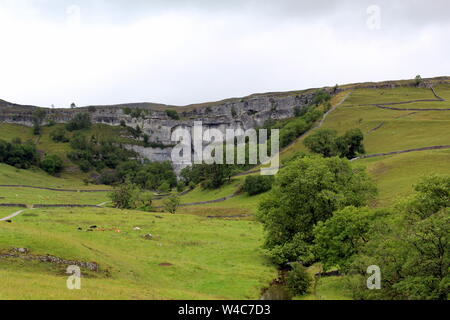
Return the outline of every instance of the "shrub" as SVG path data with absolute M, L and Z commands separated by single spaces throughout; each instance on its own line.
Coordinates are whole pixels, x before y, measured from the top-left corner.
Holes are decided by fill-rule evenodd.
M 167 117 L 168 115 L 171 119 L 175 120 L 179 120 L 180 118 L 177 112 L 178 111 L 172 110 L 166 110 Z
M 175 214 L 179 205 L 180 205 L 180 201 L 179 197 L 174 195 L 175 196 L 171 196 L 168 198 L 163 202 L 163 206 L 165 211 L 171 213 L 171 214 Z
M 258 175 L 260 176 L 250 176 L 246 177 L 245 182 L 243 187 L 243 191 L 247 193 L 251 196 L 263 193 L 269 191 L 272 187 L 272 185 L 274 181 L 274 177 L 272 176 L 262 176 Z
M 364 136 L 360 129 L 350 129 L 342 136 L 336 139 L 336 146 L 340 157 L 345 157 L 349 159 L 353 159 L 359 155 L 365 153 L 365 149 L 363 144 Z
M 132 205 L 133 209 L 136 209 L 144 211 L 151 211 L 152 209 L 153 194 L 152 192 L 140 190 L 136 190 L 134 193 L 132 201 Z
M 295 117 L 302 117 L 308 110 L 308 108 L 306 107 L 305 107 L 298 106 L 294 107 L 294 113 Z
M 60 127 L 61 128 L 57 128 L 50 133 L 50 135 L 51 139 L 55 142 L 65 143 L 69 142 L 69 140 L 66 136 L 66 131 L 64 128 Z
M 37 165 L 39 160 L 39 156 L 37 151 L 35 145 L 31 143 L 22 144 L 20 139 L 15 139 L 14 143 L 9 143 L 0 139 L 0 162 L 5 163 L 9 165 L 14 166 L 19 169 L 28 169 L 30 166 Z
M 415 78 L 415 82 L 416 86 L 419 86 L 423 81 L 422 77 L 419 75 L 418 74 Z
M 69 121 L 66 125 L 66 129 L 69 131 L 74 131 L 79 130 L 86 129 L 90 128 L 92 124 L 91 122 L 90 115 L 87 113 L 77 113 L 72 120 Z
M 162 193 L 165 193 L 170 192 L 170 187 L 169 183 L 165 181 L 166 182 L 164 182 L 158 187 L 158 191 Z
M 328 92 L 323 89 L 317 91 L 316 94 L 313 99 L 312 103 L 318 106 L 323 103 L 325 103 L 331 100 L 331 96 Z
M 109 194 L 109 196 L 114 204 L 115 208 L 122 209 L 134 209 L 134 201 L 136 196 L 136 192 L 140 190 L 132 183 L 128 181 L 121 184 L 113 190 L 113 192 Z
M 322 129 L 307 137 L 304 141 L 304 145 L 311 151 L 322 155 L 325 157 L 331 157 L 337 155 L 337 148 L 336 143 L 337 135 L 337 131 L 330 129 Z
M 80 171 L 81 170 L 86 173 L 92 170 L 93 168 L 93 167 L 89 161 L 84 159 L 79 162 Z
M 234 119 L 237 115 L 237 112 L 235 107 L 233 106 L 231 109 L 231 114 Z
M 177 185 L 177 192 L 181 193 L 182 192 L 185 190 L 186 186 L 183 182 L 180 181 Z
M 36 124 L 33 128 L 33 134 L 36 135 L 40 135 L 41 133 L 41 127 L 37 125 Z
M 63 161 L 58 156 L 54 155 L 49 155 L 51 156 L 46 156 L 44 160 L 41 163 L 41 168 L 48 173 L 52 175 L 55 175 L 61 172 L 63 168 Z
M 286 280 L 286 284 L 289 289 L 293 294 L 298 295 L 303 295 L 307 293 L 312 282 L 312 280 L 305 267 L 297 262 L 291 264 L 292 269 L 287 273 Z
M 120 181 L 120 180 L 119 176 L 116 170 L 110 169 L 104 169 L 101 173 L 98 179 L 98 180 L 100 183 L 101 184 L 107 185 L 111 185 L 115 183 Z
M 88 142 L 85 135 L 83 135 L 79 133 L 78 133 L 71 139 L 70 144 L 73 149 L 80 150 L 84 150 L 88 149 Z
M 339 156 L 345 158 L 352 159 L 361 154 L 365 153 L 364 145 L 363 144 L 364 136 L 360 129 L 353 129 L 349 130 L 342 136 L 337 137 L 337 133 L 335 130 L 327 129 L 322 129 L 304 139 L 304 145 L 311 151 L 322 155 L 325 157 Z

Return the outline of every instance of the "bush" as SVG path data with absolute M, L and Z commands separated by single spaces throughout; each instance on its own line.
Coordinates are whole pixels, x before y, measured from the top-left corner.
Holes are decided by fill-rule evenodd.
M 133 200 L 137 187 L 133 184 L 129 182 L 126 182 L 121 184 L 116 188 L 115 188 L 113 192 L 109 194 L 109 196 L 114 204 L 115 208 L 122 209 L 133 209 L 133 204 L 134 206 Z
M 98 180 L 100 183 L 101 184 L 107 185 L 111 185 L 115 183 L 120 181 L 120 180 L 119 176 L 116 170 L 110 169 L 104 169 L 101 173 L 98 179 Z
M 33 134 L 36 135 L 40 135 L 41 133 L 41 127 L 37 125 L 36 124 L 33 128 Z
M 41 133 L 41 126 L 43 121 L 45 120 L 46 116 L 47 115 L 45 110 L 43 109 L 37 108 L 37 109 L 33 111 L 32 115 L 33 121 L 33 134 L 36 135 L 40 135 Z
M 142 131 L 142 130 L 139 125 L 135 128 L 126 126 L 129 133 L 133 136 L 133 138 L 137 139 L 141 137 Z
M 152 211 L 152 209 L 153 193 L 148 191 L 138 190 L 134 192 L 134 193 L 132 201 L 132 205 L 133 209 L 136 209 L 144 211 Z
M 231 114 L 234 119 L 237 115 L 237 112 L 235 107 L 233 106 L 231 109 Z
M 178 111 L 172 110 L 166 110 L 167 117 L 168 115 L 171 119 L 175 120 L 179 120 L 180 118 L 177 112 Z
M 20 169 L 27 169 L 33 165 L 37 165 L 39 160 L 39 156 L 37 151 L 35 145 L 31 143 L 22 144 L 20 139 L 15 139 L 15 143 L 9 143 L 0 139 L 0 162 L 13 166 Z
M 258 175 L 260 176 L 247 176 L 243 187 L 243 191 L 247 193 L 251 196 L 263 193 L 269 191 L 272 187 L 272 185 L 274 181 L 274 177 L 272 176 L 262 176 Z
M 314 104 L 317 106 L 318 106 L 323 103 L 329 102 L 331 100 L 331 96 L 328 92 L 323 89 L 322 89 L 318 91 L 317 91 L 315 96 L 312 102 Z
M 180 181 L 177 185 L 177 192 L 179 192 L 180 193 L 184 191 L 186 187 L 185 183 L 181 182 Z
M 92 170 L 93 168 L 93 167 L 89 161 L 85 160 L 81 160 L 79 163 L 79 167 L 82 172 L 86 173 Z
M 60 127 L 52 131 L 50 134 L 51 139 L 55 142 L 65 143 L 69 142 L 69 140 L 66 136 L 66 131 L 64 128 Z
M 348 131 L 342 136 L 336 139 L 336 146 L 340 157 L 344 157 L 350 159 L 352 159 L 360 155 L 365 153 L 365 149 L 363 144 L 364 136 L 360 129 L 352 129 Z
M 58 156 L 54 155 L 49 155 L 51 156 L 46 156 L 44 160 L 41 163 L 41 168 L 48 173 L 52 175 L 55 175 L 61 172 L 63 168 L 63 161 Z
M 365 152 L 363 144 L 364 136 L 360 129 L 352 129 L 348 131 L 342 136 L 337 137 L 337 133 L 335 130 L 327 129 L 322 129 L 304 139 L 304 145 L 312 152 L 320 154 L 325 157 L 338 156 L 344 158 L 352 159 Z
M 298 295 L 303 295 L 307 293 L 312 283 L 312 280 L 305 267 L 297 262 L 291 264 L 292 269 L 287 273 L 286 280 L 286 284 L 289 289 L 293 294 Z
M 415 78 L 415 82 L 416 86 L 419 86 L 423 81 L 422 77 L 419 75 L 418 74 Z
M 304 145 L 311 151 L 322 155 L 325 157 L 331 157 L 337 155 L 337 148 L 336 143 L 337 135 L 337 131 L 330 129 L 322 129 L 307 137 L 304 141 Z
M 170 192 L 170 187 L 169 183 L 165 181 L 166 182 L 164 182 L 158 187 L 158 191 L 162 193 L 165 193 Z
M 163 202 L 163 206 L 165 211 L 171 213 L 171 214 L 175 214 L 179 205 L 180 205 L 180 201 L 179 197 L 174 195 L 175 196 L 171 196 L 168 198 Z
M 280 147 L 283 148 L 287 146 L 291 143 L 298 137 L 305 132 L 310 129 L 311 125 L 306 122 L 303 118 L 299 118 L 291 121 L 282 128 L 280 134 Z
M 86 129 L 90 128 L 92 124 L 91 121 L 89 113 L 77 113 L 72 120 L 69 121 L 66 125 L 66 129 L 69 131 L 74 131 L 79 130 Z

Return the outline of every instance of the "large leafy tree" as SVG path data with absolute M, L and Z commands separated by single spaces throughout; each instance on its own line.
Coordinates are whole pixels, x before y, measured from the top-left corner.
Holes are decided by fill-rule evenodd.
M 450 238 L 448 230 L 450 230 L 450 213 L 448 184 L 450 183 L 450 176 L 445 177 L 430 177 L 421 182 L 416 188 L 417 193 L 413 198 L 399 205 L 395 209 L 394 214 L 373 224 L 367 244 L 361 247 L 358 256 L 352 264 L 352 273 L 361 274 L 356 279 L 353 290 L 356 298 L 371 299 L 436 299 L 446 300 L 450 291 L 450 277 L 449 273 L 450 263 Z M 370 291 L 364 287 L 365 279 L 365 269 L 371 265 L 379 265 L 382 275 L 382 289 Z
M 337 158 L 322 158 L 313 156 L 295 160 L 281 170 L 270 193 L 266 199 L 261 202 L 258 214 L 259 219 L 263 222 L 266 233 L 265 246 L 270 252 L 274 261 L 279 264 L 300 259 L 304 263 L 312 262 L 314 258 L 311 251 L 311 245 L 314 239 L 313 227 L 321 221 L 325 221 L 331 217 L 333 212 L 348 206 L 360 207 L 365 205 L 370 198 L 377 192 L 373 183 L 363 170 L 351 167 L 349 160 Z
M 322 129 L 304 139 L 304 145 L 312 152 L 323 155 L 325 157 L 339 156 L 345 158 L 352 159 L 366 152 L 363 144 L 364 136 L 360 129 L 352 129 L 347 131 L 344 135 L 340 136 L 337 135 L 337 131 L 330 129 Z
M 327 129 L 323 129 L 318 131 L 314 134 L 309 136 L 305 139 L 304 144 L 309 150 L 315 153 L 323 155 L 325 157 L 330 157 L 338 155 L 337 145 L 336 147 L 337 132 L 335 130 Z

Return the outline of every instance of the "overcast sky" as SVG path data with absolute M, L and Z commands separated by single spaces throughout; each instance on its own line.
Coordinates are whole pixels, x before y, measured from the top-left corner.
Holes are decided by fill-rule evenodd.
M 23 104 L 68 107 L 72 101 L 79 106 L 98 104 L 111 104 L 131 102 L 155 102 L 178 105 L 183 105 L 270 91 L 286 91 L 354 82 L 412 78 L 419 73 L 424 77 L 450 75 L 450 18 L 450 1 L 444 0 L 374 0 L 370 1 L 328 0 L 132 0 L 0 0 L 0 99 Z

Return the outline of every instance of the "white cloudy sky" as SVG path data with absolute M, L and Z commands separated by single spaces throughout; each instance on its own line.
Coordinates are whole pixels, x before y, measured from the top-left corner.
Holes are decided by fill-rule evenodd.
M 353 0 L 227 0 L 132 0 L 0 0 L 0 99 L 23 104 L 68 107 L 72 101 L 78 105 L 105 104 L 146 101 L 180 105 L 247 95 L 255 92 L 282 91 L 354 82 L 407 78 L 420 74 L 425 77 L 450 75 L 449 49 L 450 45 L 450 2 L 446 0 Z M 375 4 L 380 10 L 380 29 L 372 28 L 377 25 L 377 13 L 367 9 Z

